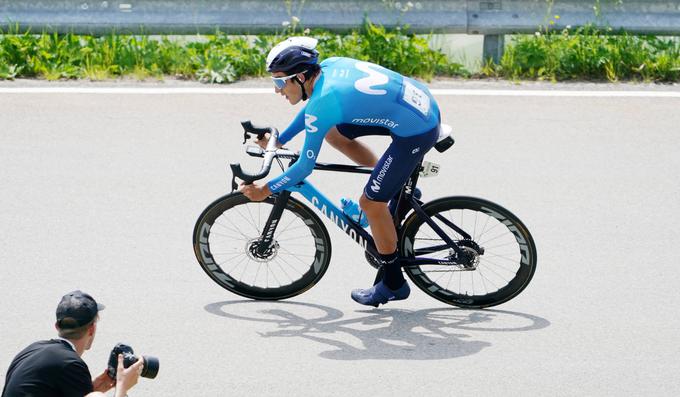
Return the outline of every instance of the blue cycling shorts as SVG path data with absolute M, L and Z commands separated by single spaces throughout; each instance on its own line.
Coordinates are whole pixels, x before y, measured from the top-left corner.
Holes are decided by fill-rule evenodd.
M 415 168 L 420 162 L 424 156 L 435 144 L 439 135 L 439 125 L 424 133 L 408 137 L 400 137 L 390 133 L 388 129 L 381 127 L 370 127 L 347 124 L 341 124 L 336 127 L 342 135 L 350 139 L 367 135 L 390 135 L 393 140 L 376 165 L 364 190 L 366 197 L 372 201 L 387 202 L 393 198 L 402 188 Z
M 364 126 L 360 125 L 343 123 L 336 125 L 336 127 L 340 133 L 342 135 L 351 140 L 352 140 L 358 137 L 373 135 L 380 135 L 387 136 L 391 135 L 391 131 L 387 127 L 373 126 Z

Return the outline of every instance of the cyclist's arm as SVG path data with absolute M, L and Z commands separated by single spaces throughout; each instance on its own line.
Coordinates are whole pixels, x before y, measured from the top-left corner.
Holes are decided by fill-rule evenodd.
M 328 131 L 342 120 L 340 107 L 334 97 L 325 97 L 321 104 L 309 104 L 309 110 L 305 112 L 304 116 L 307 120 L 305 124 L 305 141 L 298 160 L 285 172 L 278 177 L 270 181 L 267 185 L 272 193 L 283 190 L 300 182 L 310 174 L 314 168 L 319 151 L 325 136 Z
M 325 133 L 321 133 L 320 131 L 313 134 L 306 133 L 305 142 L 301 151 L 299 159 L 285 172 L 278 177 L 270 181 L 267 185 L 272 193 L 284 190 L 289 186 L 292 186 L 300 182 L 310 174 L 314 168 L 316 159 L 325 135 L 328 130 L 327 128 Z
M 296 116 L 287 128 L 279 134 L 278 142 L 282 145 L 286 144 L 289 141 L 303 130 L 305 129 L 305 115 L 306 105 Z

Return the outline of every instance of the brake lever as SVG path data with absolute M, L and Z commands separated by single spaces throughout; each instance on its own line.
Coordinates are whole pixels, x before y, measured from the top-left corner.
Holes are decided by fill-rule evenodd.
M 231 193 L 232 193 L 238 190 L 238 184 L 236 182 L 236 176 L 232 174 L 231 187 L 232 188 Z

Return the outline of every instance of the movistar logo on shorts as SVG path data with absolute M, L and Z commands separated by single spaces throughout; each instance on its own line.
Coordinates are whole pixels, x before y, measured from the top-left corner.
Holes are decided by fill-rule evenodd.
M 381 184 L 390 166 L 393 161 L 393 157 L 390 155 L 385 161 L 378 175 L 372 181 L 371 190 L 376 193 L 380 192 Z
M 312 124 L 317 121 L 318 118 L 316 116 L 309 114 L 305 114 L 305 120 L 306 130 L 311 133 L 314 133 L 318 131 L 317 127 Z
M 364 124 L 383 125 L 389 128 L 396 128 L 399 124 L 389 119 L 383 118 L 354 118 L 352 121 L 353 124 Z

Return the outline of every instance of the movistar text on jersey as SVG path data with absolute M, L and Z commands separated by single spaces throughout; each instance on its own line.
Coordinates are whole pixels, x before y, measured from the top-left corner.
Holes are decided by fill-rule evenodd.
M 383 118 L 382 119 L 376 118 L 354 118 L 352 121 L 353 124 L 366 124 L 383 125 L 389 128 L 396 128 L 399 124 L 389 119 Z

